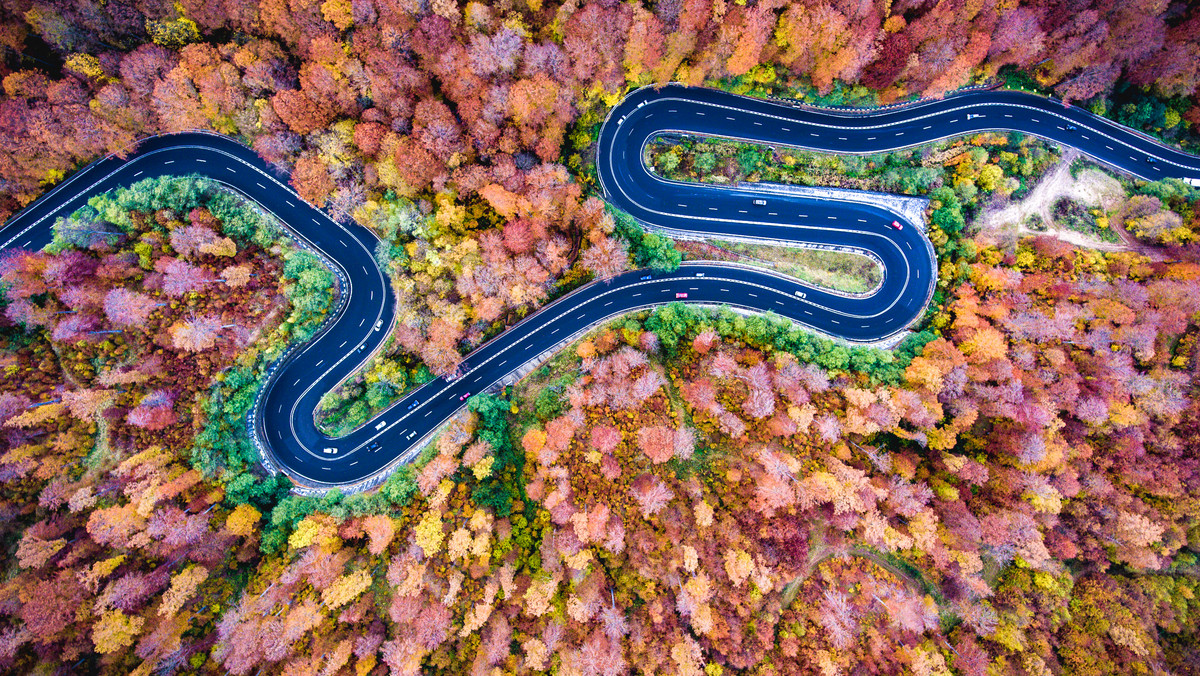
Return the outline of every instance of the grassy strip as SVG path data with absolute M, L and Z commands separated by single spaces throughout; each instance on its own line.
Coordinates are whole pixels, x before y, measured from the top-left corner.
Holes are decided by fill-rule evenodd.
M 717 240 L 702 242 L 679 242 L 677 246 L 689 260 L 709 260 L 732 261 L 767 269 L 791 276 L 816 286 L 849 293 L 870 293 L 882 280 L 882 268 L 871 259 L 862 255 L 840 252 Z

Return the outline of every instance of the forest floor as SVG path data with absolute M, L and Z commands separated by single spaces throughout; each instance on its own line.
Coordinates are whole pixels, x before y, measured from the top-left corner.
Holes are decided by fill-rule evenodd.
M 978 230 L 1014 244 L 1023 237 L 1034 235 L 1045 235 L 1057 238 L 1080 247 L 1112 251 L 1130 249 L 1131 244 L 1119 229 L 1115 232 L 1117 241 L 1106 241 L 1096 234 L 1065 227 L 1055 213 L 1055 205 L 1063 198 L 1110 213 L 1117 209 L 1124 200 L 1125 193 L 1119 182 L 1098 169 L 1087 168 L 1072 176 L 1071 165 L 1081 156 L 1077 150 L 1068 149 L 1057 166 L 1047 173 L 1023 200 L 1010 203 L 998 209 L 985 211 L 976 222 Z

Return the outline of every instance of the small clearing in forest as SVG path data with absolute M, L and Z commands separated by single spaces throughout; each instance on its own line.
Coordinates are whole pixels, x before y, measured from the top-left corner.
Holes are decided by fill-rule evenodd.
M 1028 235 L 1046 235 L 1058 238 L 1077 246 L 1103 250 L 1121 250 L 1129 248 L 1114 230 L 1111 237 L 1102 238 L 1100 233 L 1107 228 L 1099 226 L 1092 228 L 1069 227 L 1063 221 L 1061 212 L 1056 214 L 1056 207 L 1063 199 L 1100 211 L 1098 218 L 1106 218 L 1124 202 L 1124 190 L 1118 181 L 1096 168 L 1085 168 L 1072 177 L 1071 166 L 1080 155 L 1076 150 L 1068 150 L 1058 165 L 1044 176 L 1023 200 L 1007 204 L 997 209 L 989 208 L 976 220 L 976 228 L 999 239 L 1013 242 Z

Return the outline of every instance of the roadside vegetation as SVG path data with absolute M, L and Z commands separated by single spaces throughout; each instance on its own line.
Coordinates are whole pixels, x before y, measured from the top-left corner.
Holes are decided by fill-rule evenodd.
M 731 261 L 763 268 L 794 277 L 813 285 L 841 292 L 854 294 L 869 293 L 882 282 L 882 268 L 870 258 L 862 255 L 843 252 L 758 244 L 711 239 L 697 242 L 684 240 L 676 241 L 675 246 L 687 260 L 718 260 Z

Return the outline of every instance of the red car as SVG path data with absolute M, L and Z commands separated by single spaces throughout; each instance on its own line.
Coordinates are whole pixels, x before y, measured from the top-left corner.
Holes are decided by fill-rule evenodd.
M 678 292 L 674 295 L 676 299 L 686 299 L 689 295 L 685 292 Z
M 892 227 L 898 230 L 902 230 L 902 225 L 897 221 L 892 221 L 891 226 Z
M 470 395 L 469 391 L 461 396 L 460 395 L 459 401 L 463 401 L 464 400 L 470 396 Z

